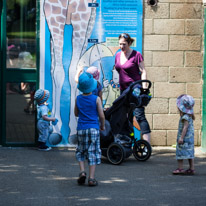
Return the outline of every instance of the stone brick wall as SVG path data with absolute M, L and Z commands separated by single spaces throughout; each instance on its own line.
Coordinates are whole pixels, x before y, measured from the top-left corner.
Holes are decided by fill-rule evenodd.
M 195 98 L 195 106 L 194 108 L 196 120 L 194 121 L 195 133 L 195 145 L 201 145 L 201 127 L 202 121 L 201 117 L 202 103 L 202 84 L 203 62 L 203 9 L 202 0 L 159 0 L 157 7 L 152 7 L 148 5 L 146 0 L 144 0 L 144 25 L 143 52 L 148 78 L 152 81 L 153 85 L 151 90 L 153 97 L 149 105 L 146 109 L 146 114 L 152 130 L 151 137 L 151 144 L 154 145 L 170 146 L 176 143 L 177 129 L 178 128 L 179 114 L 176 105 L 176 98 L 181 94 L 189 94 Z

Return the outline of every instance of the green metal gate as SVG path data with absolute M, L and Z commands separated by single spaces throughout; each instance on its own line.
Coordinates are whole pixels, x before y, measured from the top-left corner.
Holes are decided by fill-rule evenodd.
M 204 54 L 203 71 L 203 75 L 204 73 L 203 78 L 204 76 L 203 82 L 204 80 L 203 89 L 203 95 L 202 102 L 203 100 L 202 107 L 202 140 L 201 142 L 202 150 L 206 152 L 206 52 L 205 54 L 206 48 L 206 8 L 204 8 Z
M 31 0 L 23 0 L 19 1 L 13 0 L 3 0 L 1 3 L 0 14 L 1 12 L 1 25 L 0 48 L 0 79 L 1 77 L 0 86 L 0 130 L 0 143 L 4 146 L 24 146 L 35 145 L 36 140 L 36 136 L 35 121 L 36 123 L 35 107 L 33 103 L 33 94 L 38 86 L 39 72 L 39 39 L 37 34 L 39 34 L 39 2 Z

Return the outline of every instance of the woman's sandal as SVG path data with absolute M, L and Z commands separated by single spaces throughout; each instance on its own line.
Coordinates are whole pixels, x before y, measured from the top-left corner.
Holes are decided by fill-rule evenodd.
M 86 177 L 86 173 L 87 172 L 83 171 L 79 173 L 79 177 L 77 181 L 79 185 L 81 185 L 85 183 Z
M 185 172 L 185 175 L 194 175 L 195 174 L 195 170 L 189 169 L 188 168 Z
M 89 178 L 88 181 L 88 185 L 91 186 L 97 186 L 98 184 L 97 180 L 95 179 Z
M 183 169 L 177 168 L 177 169 L 173 171 L 173 175 L 184 175 L 185 174 L 185 170 Z

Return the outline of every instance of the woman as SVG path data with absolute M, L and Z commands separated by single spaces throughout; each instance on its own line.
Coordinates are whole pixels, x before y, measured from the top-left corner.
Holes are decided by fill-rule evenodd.
M 144 80 L 147 78 L 147 74 L 144 65 L 144 61 L 142 56 L 141 53 L 134 50 L 130 48 L 130 47 L 134 41 L 135 40 L 130 37 L 130 35 L 126 33 L 122 33 L 119 37 L 119 44 L 121 51 L 116 54 L 115 61 L 115 67 L 119 74 L 119 78 L 120 88 L 121 93 L 133 82 L 137 81 L 138 80 Z M 140 126 L 142 134 L 143 134 L 143 139 L 149 142 L 150 144 L 150 135 L 151 131 L 147 120 L 145 116 L 145 108 L 143 107 L 137 107 L 139 108 L 135 108 L 133 112 Z M 147 83 L 143 81 L 143 88 L 147 89 Z

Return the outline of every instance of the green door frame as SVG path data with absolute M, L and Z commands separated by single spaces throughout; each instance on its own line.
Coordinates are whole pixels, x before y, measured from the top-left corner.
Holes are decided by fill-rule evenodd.
M 201 143 L 202 149 L 205 153 L 206 151 L 206 9 L 204 6 L 204 49 L 203 66 L 203 82 L 204 80 L 203 87 L 203 93 L 202 97 L 203 95 L 202 102 L 202 138 Z
M 2 0 L 2 7 L 0 11 L 1 16 L 1 26 L 0 47 L 0 77 L 1 83 L 0 90 L 1 88 L 0 94 L 1 92 L 0 103 L 0 110 L 1 114 L 0 119 L 1 117 L 0 126 L 0 144 L 4 146 L 33 146 L 36 144 L 22 143 L 7 143 L 6 140 L 6 84 L 8 81 L 11 82 L 36 82 L 37 89 L 38 89 L 39 81 L 39 71 L 40 47 L 39 43 L 40 41 L 39 37 L 40 23 L 40 0 L 36 0 L 36 54 L 36 69 L 18 69 L 20 68 L 8 69 L 6 67 L 6 50 L 7 52 L 6 43 L 6 10 L 7 12 L 6 5 L 6 0 Z M 37 140 L 37 135 L 35 135 L 35 143 Z
M 0 81 L 1 83 L 2 81 L 2 69 L 3 71 L 2 64 L 2 58 L 3 60 L 2 55 L 3 55 L 2 48 L 2 30 L 3 32 L 2 27 L 2 21 L 1 21 L 3 13 L 2 10 L 3 12 L 3 1 L 0 1 Z M 2 84 L 0 83 L 0 117 L 2 117 L 2 110 L 3 112 L 2 107 Z M 0 135 L 2 134 L 2 130 L 1 123 L 3 121 L 0 121 Z M 0 146 L 2 143 L 2 138 L 0 138 Z

